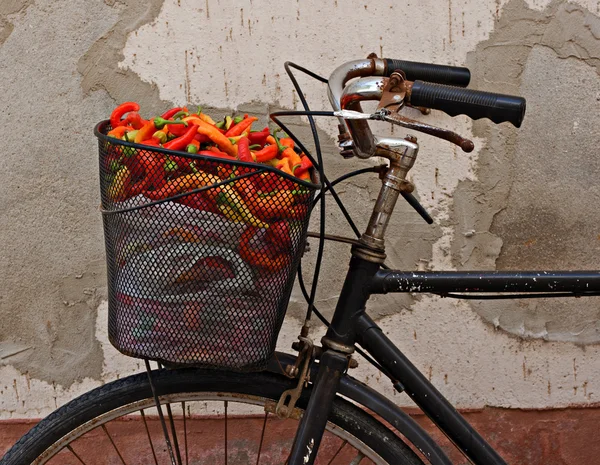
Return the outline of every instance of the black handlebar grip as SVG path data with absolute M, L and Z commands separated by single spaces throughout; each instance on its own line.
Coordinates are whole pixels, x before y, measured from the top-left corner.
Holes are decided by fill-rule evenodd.
M 516 127 L 520 127 L 524 117 L 526 108 L 526 100 L 522 97 L 479 91 L 420 81 L 415 81 L 412 87 L 410 102 L 414 106 L 423 107 L 440 110 L 452 116 L 464 114 L 473 119 L 487 118 L 495 123 L 510 122 Z
M 385 59 L 387 67 L 386 76 L 390 76 L 394 71 L 400 69 L 405 73 L 407 80 L 412 81 L 418 80 L 464 87 L 468 86 L 471 77 L 469 69 L 461 67 L 424 63 L 392 59 Z

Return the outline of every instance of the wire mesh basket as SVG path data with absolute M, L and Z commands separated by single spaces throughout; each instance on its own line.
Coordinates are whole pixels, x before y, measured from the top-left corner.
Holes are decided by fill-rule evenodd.
M 100 181 L 108 276 L 109 314 L 109 340 L 121 352 L 130 356 L 172 363 L 247 371 L 263 369 L 272 356 L 287 307 L 297 268 L 305 243 L 311 205 L 317 185 L 297 179 L 267 165 L 227 160 L 206 155 L 195 155 L 127 142 L 106 136 L 111 127 L 107 120 L 96 125 L 95 133 L 99 141 Z

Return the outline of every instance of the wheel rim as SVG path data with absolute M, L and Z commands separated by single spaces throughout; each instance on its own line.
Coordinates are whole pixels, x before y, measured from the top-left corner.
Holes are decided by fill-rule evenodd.
M 179 451 L 174 464 L 186 465 L 205 462 L 191 462 L 187 426 L 191 421 L 218 421 L 223 418 L 218 414 L 199 418 L 191 413 L 190 404 L 199 402 L 201 406 L 210 403 L 221 403 L 224 407 L 225 442 L 222 463 L 229 464 L 245 463 L 262 465 L 271 464 L 273 457 L 263 451 L 263 442 L 269 421 L 282 421 L 269 411 L 274 403 L 272 399 L 246 394 L 214 392 L 195 392 L 191 393 L 179 393 L 160 396 L 161 406 L 168 409 L 165 422 L 171 438 L 174 425 L 180 423 L 179 431 L 174 437 Z M 124 405 L 101 415 L 75 428 L 45 450 L 32 464 L 38 465 L 62 463 L 66 454 L 71 456 L 75 463 L 89 465 L 98 463 L 96 458 L 90 462 L 73 445 L 90 433 L 97 431 L 108 438 L 107 446 L 111 453 L 117 455 L 119 459 L 113 463 L 131 465 L 118 441 L 109 432 L 106 425 L 130 416 L 139 416 L 145 428 L 151 452 L 147 455 L 151 463 L 160 464 L 171 464 L 170 460 L 159 460 L 158 455 L 164 456 L 165 448 L 160 455 L 156 453 L 157 446 L 164 447 L 165 443 L 164 434 L 152 438 L 148 425 L 148 420 L 157 421 L 155 417 L 148 416 L 149 411 L 156 410 L 154 399 L 148 398 Z M 249 407 L 262 408 L 264 422 L 256 455 L 249 456 L 249 461 L 230 460 L 228 444 L 228 417 L 233 414 L 236 420 L 243 420 L 243 414 L 227 412 L 238 412 L 240 404 L 242 412 Z M 329 422 L 327 426 L 327 440 L 332 442 L 322 463 L 326 464 L 353 465 L 372 463 L 379 465 L 388 464 L 378 454 L 362 441 L 339 426 Z M 178 406 L 184 414 L 179 416 L 172 415 L 172 406 Z M 296 408 L 291 417 L 300 418 L 302 411 Z M 180 438 L 181 424 L 183 424 L 184 437 Z M 318 454 L 326 452 L 323 446 Z M 232 411 L 230 404 L 236 405 Z M 108 456 L 109 450 L 104 451 Z M 208 407 L 203 408 L 208 411 Z

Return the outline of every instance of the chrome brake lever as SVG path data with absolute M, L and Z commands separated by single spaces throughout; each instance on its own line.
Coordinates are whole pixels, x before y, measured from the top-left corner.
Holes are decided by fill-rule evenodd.
M 339 110 L 333 112 L 334 116 L 344 118 L 342 119 L 359 120 L 378 119 L 374 118 L 374 114 L 369 114 L 351 110 Z

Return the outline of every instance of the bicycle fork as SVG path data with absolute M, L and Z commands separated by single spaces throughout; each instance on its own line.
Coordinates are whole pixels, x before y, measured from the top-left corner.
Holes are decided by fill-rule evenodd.
M 321 357 L 319 370 L 307 408 L 300 422 L 289 459 L 289 465 L 312 465 L 317 454 L 334 398 L 337 392 L 341 376 L 347 370 L 349 361 L 354 349 L 358 319 L 364 314 L 367 301 L 370 295 L 369 284 L 385 259 L 384 248 L 384 234 L 399 195 L 404 192 L 412 193 L 413 185 L 406 180 L 406 175 L 415 162 L 418 149 L 415 137 L 405 139 L 389 139 L 377 145 L 377 155 L 389 159 L 390 163 L 382 178 L 382 186 L 366 231 L 360 239 L 360 245 L 353 246 L 349 269 L 336 308 L 331 324 L 322 340 L 324 351 Z

